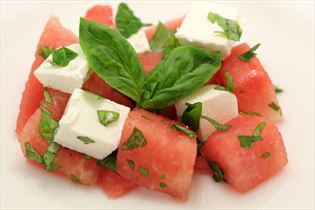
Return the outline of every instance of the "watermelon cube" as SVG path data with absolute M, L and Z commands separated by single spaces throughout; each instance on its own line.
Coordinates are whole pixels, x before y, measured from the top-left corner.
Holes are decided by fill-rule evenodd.
M 246 52 L 251 48 L 245 43 L 237 46 L 233 48 L 231 53 L 223 62 L 221 68 L 218 72 L 213 80 L 219 81 L 223 85 L 227 87 L 226 72 L 230 75 L 235 88 L 233 92 L 237 96 L 239 110 L 243 112 L 258 112 L 266 118 L 274 122 L 280 121 L 282 118 L 282 116 L 278 101 L 275 92 L 274 87 L 267 73 L 256 56 L 252 57 L 249 62 L 246 62 L 237 57 L 239 55 Z
M 112 14 L 112 10 L 111 6 L 107 5 L 96 5 L 92 7 L 86 12 L 85 18 L 92 21 L 108 26 L 113 26 Z
M 172 128 L 173 124 L 179 124 L 178 122 L 170 120 L 159 115 L 137 108 L 130 112 L 124 126 L 123 130 L 116 163 L 118 172 L 121 176 L 132 183 L 157 191 L 166 193 L 180 200 L 185 200 L 187 196 L 191 183 L 195 160 L 197 150 L 196 139 L 190 135 L 190 137 L 185 133 Z
M 276 173 L 286 165 L 288 161 L 284 144 L 280 133 L 275 125 L 266 119 L 259 116 L 241 114 L 227 123 L 232 127 L 225 131 L 217 131 L 208 137 L 207 142 L 203 145 L 201 153 L 209 163 L 216 164 L 222 171 L 225 181 L 233 186 L 237 191 L 248 191 L 267 179 Z M 260 131 L 259 138 L 253 136 L 257 127 L 260 127 Z M 247 136 L 245 138 L 239 136 Z

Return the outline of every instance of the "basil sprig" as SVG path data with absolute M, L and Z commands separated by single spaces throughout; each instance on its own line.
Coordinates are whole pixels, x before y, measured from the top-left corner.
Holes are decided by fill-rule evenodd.
M 118 7 L 117 13 L 115 19 L 116 25 L 119 31 L 124 37 L 128 38 L 139 31 L 141 27 L 146 26 L 150 26 L 151 24 L 142 23 L 140 19 L 134 15 L 133 11 L 130 9 L 126 3 L 120 3 Z

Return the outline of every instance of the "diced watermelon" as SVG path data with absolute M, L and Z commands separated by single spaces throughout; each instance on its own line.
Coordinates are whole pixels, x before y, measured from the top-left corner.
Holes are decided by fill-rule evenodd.
M 42 34 L 39 42 L 37 48 L 35 56 L 35 60 L 32 65 L 28 80 L 26 83 L 22 98 L 20 105 L 20 112 L 18 117 L 17 122 L 16 132 L 19 134 L 22 129 L 29 118 L 35 111 L 39 106 L 40 102 L 43 97 L 43 87 L 41 83 L 36 79 L 33 73 L 43 61 L 43 58 L 37 54 L 37 53 L 41 46 L 47 46 L 52 48 L 56 48 L 74 43 L 78 41 L 77 37 L 73 33 L 66 29 L 62 27 L 60 23 L 58 18 L 52 17 L 48 21 Z
M 113 198 L 117 198 L 124 195 L 134 189 L 136 186 L 135 184 L 126 180 L 119 175 L 119 174 L 112 171 L 106 168 L 103 168 L 100 175 L 98 182 L 98 184 L 102 189 L 108 196 Z
M 185 17 L 179 17 L 168 21 L 162 24 L 166 25 L 165 26 L 165 27 L 171 30 L 176 30 L 181 25 L 184 18 Z M 157 28 L 157 25 L 151 27 L 145 30 L 146 34 L 148 40 L 149 42 L 152 38 Z
M 71 181 L 71 177 L 75 176 L 81 184 L 91 185 L 97 182 L 100 173 L 101 167 L 96 164 L 96 159 L 85 160 L 83 154 L 80 153 L 73 150 L 68 149 L 61 147 L 57 154 L 54 163 L 55 163 L 61 166 L 61 168 L 57 170 L 51 171 L 63 176 L 68 177 Z M 41 112 L 39 108 L 29 119 L 20 133 L 19 137 L 23 153 L 25 154 L 25 142 L 29 142 L 33 148 L 39 152 L 42 156 L 46 152 L 49 145 L 47 141 L 42 138 L 39 132 L 39 128 L 41 116 Z M 38 163 L 35 164 L 39 165 Z
M 276 173 L 286 165 L 288 161 L 286 152 L 281 135 L 275 125 L 269 121 L 261 117 L 252 115 L 242 115 L 242 114 L 227 123 L 232 127 L 225 131 L 217 131 L 208 137 L 208 139 L 202 148 L 202 154 L 206 159 L 208 161 L 214 161 L 223 170 L 225 180 L 239 191 L 248 191 L 267 179 Z M 263 122 L 267 123 L 261 133 L 261 139 L 255 142 L 248 148 L 241 147 L 239 138 L 237 137 L 242 135 L 251 136 L 257 125 Z
M 159 115 L 166 117 L 172 120 L 177 120 L 177 116 L 176 109 L 174 105 L 161 109 L 159 112 Z
M 138 53 L 138 57 L 140 61 L 144 68 L 146 74 L 150 73 L 153 68 L 159 63 L 163 56 L 164 55 L 160 52 L 145 52 L 147 53 L 139 54 Z
M 204 172 L 209 173 L 210 171 L 210 169 L 207 162 L 204 157 L 200 156 L 197 156 L 195 161 L 194 170 L 195 172 L 204 173 Z
M 112 10 L 111 6 L 107 5 L 95 5 L 86 12 L 85 18 L 90 20 L 96 22 L 103 24 L 107 26 L 113 26 L 112 14 Z
M 138 185 L 154 190 L 169 194 L 174 197 L 182 200 L 186 199 L 190 187 L 195 159 L 197 150 L 196 140 L 189 138 L 186 134 L 170 127 L 173 124 L 179 124 L 175 121 L 171 121 L 166 118 L 144 110 L 136 108 L 130 112 L 124 126 L 116 162 L 118 173 L 127 180 Z M 135 128 L 139 129 L 146 140 L 144 146 L 131 150 L 127 149 L 123 150 L 124 145 L 133 132 Z M 134 169 L 132 169 L 128 160 L 134 162 Z
M 43 100 L 43 105 L 51 111 L 52 115 L 53 118 L 57 121 L 59 121 L 61 118 L 63 114 L 68 101 L 70 97 L 70 94 L 62 92 L 61 91 L 50 88 L 48 88 L 47 91 L 53 102 L 54 103 L 48 103 Z
M 256 56 L 252 57 L 249 62 L 245 62 L 236 56 L 248 51 L 251 48 L 246 44 L 244 43 L 233 48 L 231 54 L 224 60 L 221 68 L 216 76 L 222 85 L 227 86 L 226 80 L 224 75 L 226 71 L 231 75 L 235 89 L 233 92 L 237 97 L 238 101 L 239 110 L 245 112 L 257 112 L 261 114 L 266 118 L 274 122 L 280 121 L 282 118 L 281 114 L 281 110 L 276 110 L 272 107 L 272 103 L 279 105 L 275 92 L 274 87 L 267 73 L 261 64 Z

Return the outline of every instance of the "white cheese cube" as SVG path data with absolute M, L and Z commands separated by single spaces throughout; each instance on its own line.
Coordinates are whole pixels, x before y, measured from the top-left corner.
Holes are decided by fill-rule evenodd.
M 216 32 L 224 30 L 215 22 L 212 24 L 208 18 L 208 14 L 211 10 L 211 12 L 216 13 L 225 18 L 234 20 L 238 21 L 238 12 L 231 8 L 221 7 L 211 3 L 207 2 L 193 2 L 190 7 L 184 19 L 182 24 L 175 35 L 181 44 L 190 44 L 213 51 L 220 51 L 222 54 L 222 58 L 224 58 L 230 54 L 231 49 L 234 45 L 234 41 L 226 38 Z
M 136 53 L 140 54 L 145 52 L 150 51 L 150 46 L 145 33 L 144 29 L 140 29 L 138 32 L 132 35 L 127 39 L 130 44 L 132 45 L 136 52 Z
M 59 122 L 59 127 L 56 133 L 54 141 L 63 146 L 91 156 L 97 159 L 102 159 L 107 156 L 117 148 L 119 144 L 124 123 L 130 110 L 129 107 L 124 106 L 91 93 L 80 89 L 75 89 L 69 100 L 64 114 Z M 97 110 L 105 110 L 118 112 L 119 116 L 118 120 L 111 123 L 106 126 L 100 123 L 97 112 Z M 86 144 L 82 141 L 78 139 L 79 136 L 89 138 L 95 142 Z
M 193 104 L 193 103 L 202 102 L 202 115 L 206 116 L 213 119 L 222 124 L 227 122 L 238 115 L 238 107 L 237 100 L 234 94 L 227 91 L 213 89 L 217 86 L 213 85 L 209 85 L 203 87 L 191 95 L 183 98 L 175 104 L 177 115 L 179 117 L 181 117 L 183 113 L 187 106 L 184 104 L 188 103 Z M 202 141 L 206 141 L 209 135 L 215 131 L 216 129 L 211 123 L 204 119 L 201 119 L 199 128 L 198 135 Z
M 49 87 L 68 93 L 72 93 L 74 89 L 83 87 L 82 86 L 85 78 L 89 70 L 89 67 L 86 59 L 79 44 L 73 44 L 66 47 L 78 53 L 78 56 L 71 60 L 67 66 L 63 67 L 53 65 L 49 62 L 52 61 L 52 54 L 40 65 L 38 69 L 36 69 L 34 73 L 36 78 L 45 86 Z

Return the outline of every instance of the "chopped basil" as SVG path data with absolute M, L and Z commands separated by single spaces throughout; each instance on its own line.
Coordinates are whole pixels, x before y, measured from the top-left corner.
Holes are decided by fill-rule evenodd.
M 208 14 L 208 18 L 211 23 L 215 23 L 215 22 L 223 29 L 223 33 L 222 31 L 215 32 L 230 40 L 239 41 L 241 37 L 242 33 L 242 30 L 240 26 L 237 21 L 225 18 L 216 13 L 210 12 Z
M 226 91 L 228 91 L 225 87 L 221 86 L 217 86 L 213 89 L 217 90 Z
M 228 91 L 232 92 L 236 89 L 235 88 L 232 77 L 227 71 L 226 73 L 225 71 L 224 76 L 226 80 L 227 88 Z
M 255 129 L 252 135 L 255 136 L 260 136 L 263 129 L 265 128 L 266 124 L 265 122 L 262 122 L 258 124 Z
M 265 122 L 262 122 L 258 124 L 254 130 L 252 135 L 251 136 L 247 136 L 243 135 L 238 136 L 238 138 L 240 142 L 240 146 L 247 149 L 248 148 L 249 148 L 256 142 L 262 140 L 261 133 L 264 128 L 265 128 L 266 124 Z
M 224 174 L 223 170 L 219 167 L 217 163 L 213 161 L 210 161 L 208 164 L 210 168 L 213 172 L 213 178 L 215 182 L 225 182 Z
M 27 158 L 29 158 L 29 159 L 41 164 L 43 163 L 43 159 L 41 155 L 33 148 L 32 147 L 30 143 L 29 142 L 25 142 L 25 149 Z
M 238 54 L 240 55 L 236 56 L 245 62 L 249 62 L 252 57 L 256 55 L 255 51 L 259 48 L 260 44 L 259 42 L 258 44 L 257 44 L 248 51 L 242 54 Z
M 48 109 L 47 109 L 41 102 L 40 107 L 41 112 L 46 114 L 51 115 L 51 111 Z
M 58 128 L 59 124 L 57 121 L 52 118 L 51 113 L 49 110 L 42 105 L 41 106 L 41 110 L 42 114 L 41 117 L 39 130 L 42 137 L 45 140 L 49 143 L 53 142 L 54 137 L 55 133 L 55 130 Z
M 179 43 L 174 34 L 175 33 L 170 30 L 169 30 L 161 23 L 159 23 L 157 27 L 156 31 L 150 43 L 150 47 L 152 51 L 159 51 L 159 52 L 163 51 L 164 57 L 171 51 L 175 48 L 179 46 Z
M 282 93 L 283 91 L 284 90 L 276 86 L 274 86 L 275 90 L 275 93 Z
M 122 145 L 122 149 L 123 151 L 127 150 L 131 150 L 139 148 L 144 146 L 148 143 L 147 142 L 141 131 L 136 127 L 133 130 L 132 134 L 128 137 L 127 141 Z
M 58 49 L 52 53 L 52 61 L 50 63 L 53 65 L 63 67 L 67 66 L 69 63 L 71 61 L 77 57 L 78 55 L 79 54 L 70 49 L 65 47 L 63 47 Z
M 95 141 L 90 138 L 86 136 L 77 136 L 77 139 L 81 141 L 85 144 L 95 143 Z
M 54 169 L 58 168 L 59 164 L 58 166 L 55 165 L 57 165 L 56 163 L 53 167 L 53 162 L 56 156 L 56 155 L 60 148 L 59 144 L 58 144 L 54 142 L 52 142 L 49 146 L 46 152 L 43 157 L 44 166 L 45 165 L 47 170 L 50 171 L 54 168 Z
M 269 152 L 265 152 L 260 156 L 265 159 L 272 157 L 271 156 L 273 155 Z
M 154 121 L 153 119 L 147 116 L 143 115 L 141 117 L 147 120 Z
M 241 114 L 251 115 L 262 116 L 260 113 L 256 112 L 241 112 Z
M 279 110 L 281 115 L 281 110 L 280 106 L 273 102 L 267 105 L 273 109 L 273 110 L 277 112 L 278 112 Z
M 199 124 L 201 116 L 202 108 L 202 103 L 200 102 L 199 102 L 192 104 L 186 103 L 187 108 L 186 108 L 181 117 L 181 121 L 190 128 L 194 131 L 197 131 L 199 128 Z
M 139 166 L 139 170 L 140 174 L 146 177 L 149 176 L 149 169 L 148 169 L 144 167 Z
M 131 169 L 132 170 L 134 170 L 135 166 L 135 164 L 133 160 L 127 159 L 127 162 L 129 166 Z
M 206 142 L 207 141 L 201 141 L 198 137 L 197 140 L 197 156 L 201 156 L 201 150 L 203 146 Z
M 167 184 L 162 182 L 159 184 L 160 188 L 164 188 L 167 187 Z
M 209 122 L 218 130 L 224 131 L 229 129 L 231 126 L 232 125 L 222 124 L 221 124 L 213 119 L 209 117 L 203 115 L 200 117 L 208 121 Z
M 103 159 L 101 160 L 97 160 L 97 164 L 98 164 L 107 168 L 115 172 L 116 172 L 116 162 L 117 154 L 117 150 L 114 151 L 109 155 Z
M 79 184 L 79 180 L 78 179 L 74 174 L 70 174 L 71 181 L 76 184 Z
M 41 57 L 45 59 L 52 53 L 53 53 L 54 50 L 52 48 L 44 46 L 41 46 L 38 53 Z
M 44 90 L 44 101 L 50 104 L 53 104 L 53 100 L 51 96 L 47 90 L 47 87 L 45 87 Z
M 128 38 L 132 35 L 136 33 L 144 26 L 150 26 L 151 24 L 142 23 L 140 19 L 134 15 L 133 11 L 130 9 L 126 3 L 120 3 L 118 7 L 117 13 L 115 18 L 116 26 L 121 34 L 126 38 Z
M 83 157 L 85 160 L 89 160 L 93 158 L 92 157 L 86 154 L 85 153 Z
M 54 163 L 52 163 L 50 167 L 50 171 L 57 170 L 61 168 L 63 167 L 58 164 Z
M 99 122 L 105 126 L 109 125 L 109 124 L 118 120 L 119 116 L 120 116 L 118 112 L 106 110 L 97 110 L 97 114 L 98 116 Z
M 167 175 L 164 174 L 160 175 L 161 180 L 162 179 L 165 179 L 167 177 L 165 176 Z
M 170 127 L 176 130 L 180 131 L 186 134 L 190 139 L 194 139 L 196 136 L 194 132 L 187 128 L 176 124 L 174 124 Z

